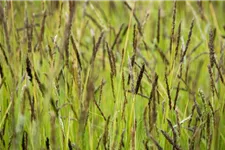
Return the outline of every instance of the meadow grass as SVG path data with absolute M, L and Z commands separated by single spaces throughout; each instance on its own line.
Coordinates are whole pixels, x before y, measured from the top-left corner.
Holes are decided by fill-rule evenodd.
M 213 149 L 217 150 L 225 148 L 225 118 L 224 108 L 225 96 L 223 92 L 225 88 L 224 78 L 225 74 L 224 53 L 225 45 L 224 2 L 199 1 L 195 2 L 186 1 L 174 2 L 170 1 L 164 2 L 116 2 L 112 1 L 104 2 L 87 1 L 83 2 L 40 1 L 32 2 L 27 1 L 21 2 L 6 1 L 0 3 L 0 121 L 0 149 L 45 149 L 50 150 L 67 149 L 91 150 L 95 149 L 114 150 L 130 149 L 134 150 L 147 149 L 171 149 L 175 150 L 188 149 Z

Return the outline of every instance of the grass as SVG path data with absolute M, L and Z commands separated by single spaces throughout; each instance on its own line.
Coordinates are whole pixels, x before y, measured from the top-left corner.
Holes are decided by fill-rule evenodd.
M 87 149 L 175 149 L 221 149 L 225 148 L 224 92 L 225 88 L 224 77 L 225 72 L 224 59 L 224 44 L 225 30 L 223 13 L 224 2 L 191 2 L 187 1 L 175 2 L 170 1 L 164 2 L 90 2 L 48 2 L 44 1 L 28 2 L 11 2 L 0 2 L 0 131 L 0 149 L 78 149 L 82 150 Z

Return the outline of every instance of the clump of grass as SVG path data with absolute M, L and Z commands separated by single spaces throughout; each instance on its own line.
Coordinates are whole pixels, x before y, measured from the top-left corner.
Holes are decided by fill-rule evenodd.
M 113 2 L 99 3 L 87 1 L 88 2 L 35 2 L 35 10 L 34 3 L 4 2 L 0 3 L 0 51 L 0 111 L 0 149 L 14 149 L 18 148 L 27 149 L 107 149 L 182 149 L 186 148 L 193 149 L 220 149 L 225 146 L 223 141 L 224 105 L 222 100 L 224 88 L 224 59 L 223 30 L 219 30 L 222 24 L 220 17 L 223 8 L 211 2 L 209 7 L 204 7 L 206 2 L 199 2 L 196 6 L 199 15 L 195 13 L 193 3 L 187 3 L 189 7 L 178 2 L 159 3 L 137 2 Z M 217 30 L 210 28 L 209 33 L 201 32 L 210 24 L 214 24 Z M 194 15 L 195 19 L 190 25 L 186 24 Z M 52 10 L 52 5 L 56 6 Z

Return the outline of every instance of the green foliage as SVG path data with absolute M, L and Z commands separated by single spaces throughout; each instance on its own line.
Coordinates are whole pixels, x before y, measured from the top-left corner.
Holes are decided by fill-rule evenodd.
M 0 2 L 0 120 L 0 149 L 81 149 L 194 149 L 223 149 L 225 145 L 224 115 L 225 87 L 224 38 L 225 34 L 224 19 L 224 2 L 131 2 L 94 2 L 90 1 L 84 2 L 37 2 L 30 2 Z

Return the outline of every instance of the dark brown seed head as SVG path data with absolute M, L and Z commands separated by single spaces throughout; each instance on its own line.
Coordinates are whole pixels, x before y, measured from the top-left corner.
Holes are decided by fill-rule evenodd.
M 180 62 L 182 63 L 186 54 L 190 43 L 193 30 L 194 24 L 194 20 L 195 22 L 194 18 L 191 23 L 190 30 L 189 29 L 188 39 L 186 43 L 184 53 L 183 51 L 182 56 Z
M 32 81 L 32 75 L 31 64 L 29 58 L 27 56 L 26 63 L 26 70 L 29 77 L 29 80 Z
M 210 62 L 210 67 L 212 68 L 215 62 L 215 58 L 214 54 L 215 56 L 214 46 L 214 42 L 216 30 L 215 28 L 213 29 L 211 29 L 209 33 L 209 39 L 208 46 L 209 50 Z
M 174 3 L 173 12 L 172 23 L 171 34 L 170 41 L 170 45 L 169 50 L 171 54 L 172 51 L 172 45 L 174 38 L 175 22 L 176 20 L 176 0 Z
M 143 76 L 143 74 L 145 70 L 145 65 L 143 64 L 138 77 L 135 90 L 135 94 L 137 94 L 140 86 L 141 85 L 141 81 Z
M 161 15 L 160 17 L 161 13 L 161 9 L 159 7 L 158 12 L 158 16 L 157 29 L 157 43 L 161 42 L 160 41 L 160 23 Z
M 174 61 L 177 59 L 179 47 L 180 43 L 181 29 L 181 24 L 182 22 L 179 23 L 178 31 L 177 42 L 176 46 L 175 53 Z
M 172 103 L 171 99 L 170 88 L 168 82 L 167 74 L 165 72 L 165 78 L 166 84 L 167 94 L 169 101 L 169 108 L 172 109 Z

